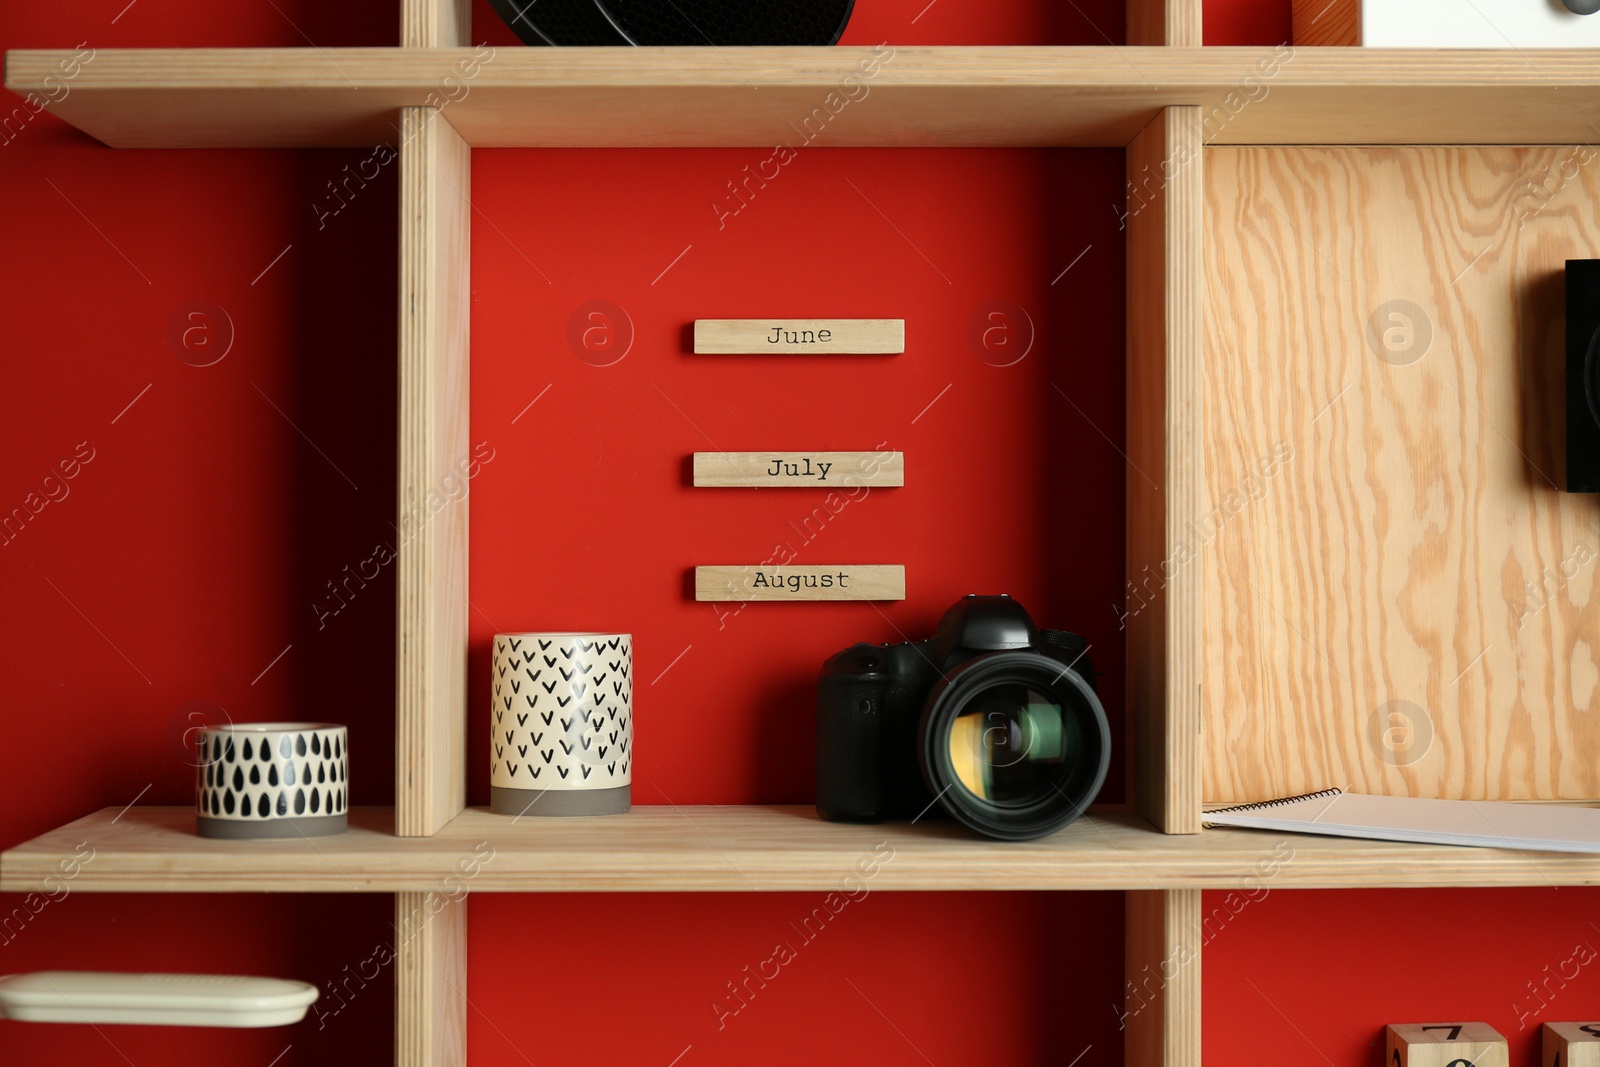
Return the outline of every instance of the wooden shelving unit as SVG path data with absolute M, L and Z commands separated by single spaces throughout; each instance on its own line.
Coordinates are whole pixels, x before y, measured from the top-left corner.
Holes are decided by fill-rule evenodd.
M 512 820 L 476 807 L 465 810 L 429 837 L 395 837 L 392 808 L 357 808 L 348 833 L 336 839 L 254 842 L 197 840 L 189 808 L 103 809 L 7 852 L 0 892 L 47 892 L 61 859 L 87 843 L 95 857 L 71 882 L 75 892 L 434 892 L 451 897 L 480 892 L 761 892 L 835 889 L 862 857 L 886 858 L 872 879 L 873 889 L 897 891 L 1050 890 L 1140 891 L 1168 895 L 1203 889 L 1600 885 L 1600 856 L 1471 849 L 1216 829 L 1193 835 L 1163 835 L 1129 812 L 1090 815 L 1048 839 L 1000 848 L 951 824 L 847 826 L 822 822 L 811 807 L 655 806 L 601 821 Z
M 874 51 L 869 48 L 499 49 L 467 79 L 472 49 L 101 50 L 52 111 L 114 148 L 364 146 L 398 137 L 397 109 L 445 102 L 441 114 L 472 147 L 617 147 L 766 146 L 774 130 L 809 111 Z M 1201 107 L 1210 145 L 1572 143 L 1596 139 L 1592 119 L 1600 102 L 1600 70 L 1584 50 L 1548 50 L 1531 57 L 1512 51 L 1297 49 L 1237 48 L 899 46 L 872 81 L 871 102 L 829 138 L 834 146 L 1125 146 L 1167 105 Z M 9 54 L 5 84 L 16 93 L 39 88 L 69 51 L 29 51 Z
M 1196 955 L 1130 1023 L 1126 1063 L 1188 1067 L 1200 1063 L 1200 891 L 1256 884 L 1273 864 L 1272 887 L 1600 885 L 1597 859 L 1201 830 L 1205 567 L 1187 567 L 1128 628 L 1129 712 L 1135 750 L 1130 813 L 1097 813 L 1044 842 L 986 843 L 946 826 L 849 827 L 820 823 L 808 808 L 644 808 L 610 821 L 513 821 L 465 807 L 467 511 L 462 503 L 405 543 L 398 564 L 397 808 L 355 812 L 348 835 L 304 842 L 208 842 L 192 836 L 188 810 L 154 808 L 94 814 L 0 855 L 0 891 L 30 891 L 83 840 L 97 857 L 72 884 L 77 891 L 395 892 L 397 921 L 431 916 L 398 950 L 396 1062 L 407 1067 L 466 1063 L 465 891 L 758 891 L 820 888 L 883 840 L 896 850 L 874 886 L 901 890 L 1127 890 L 1127 969 L 1132 976 L 1188 947 Z M 874 80 L 871 100 L 829 143 L 842 146 L 1126 146 L 1129 182 L 1144 188 L 1160 173 L 1150 207 L 1128 217 L 1128 454 L 1161 485 L 1128 481 L 1128 561 L 1164 560 L 1207 502 L 1203 392 L 1208 146 L 1576 143 L 1600 140 L 1600 66 L 1588 52 L 1435 52 L 1200 48 L 1200 0 L 1129 0 L 1129 47 L 900 47 Z M 441 86 L 472 60 L 465 0 L 403 0 L 401 49 L 101 50 L 52 111 L 113 148 L 400 145 L 400 508 L 420 498 L 467 443 L 470 147 L 768 145 L 772 129 L 815 106 L 871 49 L 501 49 L 469 79 L 470 92 L 442 106 Z M 66 52 L 9 53 L 4 81 L 19 94 L 40 88 Z

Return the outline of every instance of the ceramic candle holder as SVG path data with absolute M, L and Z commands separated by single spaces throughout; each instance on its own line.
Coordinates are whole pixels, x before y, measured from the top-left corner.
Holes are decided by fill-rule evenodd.
M 336 834 L 347 829 L 348 797 L 348 739 L 346 726 L 326 723 L 238 723 L 202 727 L 198 740 L 197 831 L 202 838 L 294 838 Z
M 491 723 L 491 810 L 515 816 L 584 816 L 622 813 L 629 810 L 632 748 L 631 634 L 520 633 L 498 635 L 494 638 Z

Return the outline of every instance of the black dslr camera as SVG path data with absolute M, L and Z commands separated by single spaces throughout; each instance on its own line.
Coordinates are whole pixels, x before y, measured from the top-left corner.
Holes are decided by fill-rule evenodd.
M 1007 596 L 967 596 L 945 613 L 932 639 L 894 645 L 858 644 L 828 659 L 820 675 L 817 730 L 817 807 L 822 818 L 853 823 L 916 818 L 937 804 L 968 827 L 997 839 L 1028 840 L 1060 830 L 1085 810 L 1102 788 L 1110 760 L 1110 731 L 1104 710 L 1093 689 L 1094 674 L 1083 639 L 1066 631 L 1038 630 L 1023 607 Z

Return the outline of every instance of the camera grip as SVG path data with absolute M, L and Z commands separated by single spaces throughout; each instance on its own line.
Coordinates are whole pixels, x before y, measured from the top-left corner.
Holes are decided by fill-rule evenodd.
M 884 792 L 884 712 L 881 677 L 869 681 L 859 676 L 833 674 L 823 676 L 819 685 L 817 725 L 816 806 L 821 817 L 830 821 L 853 822 L 876 822 L 888 817 Z

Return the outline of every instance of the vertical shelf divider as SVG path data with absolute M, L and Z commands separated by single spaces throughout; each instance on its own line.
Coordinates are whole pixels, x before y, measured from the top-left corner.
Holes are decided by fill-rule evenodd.
M 464 809 L 466 798 L 466 717 L 468 502 L 464 497 L 437 507 L 446 479 L 469 454 L 470 148 L 440 112 L 426 107 L 399 108 L 400 151 L 399 330 L 399 443 L 396 694 L 396 835 L 430 837 Z M 394 1061 L 398 1067 L 464 1067 L 467 1061 L 467 900 L 404 891 L 395 896 L 396 981 Z M 470 7 L 466 0 L 404 0 L 400 33 L 403 47 L 462 47 L 470 37 Z
M 1166 107 L 1127 147 L 1127 446 L 1128 702 L 1133 721 L 1133 807 L 1166 834 L 1198 831 L 1201 797 L 1199 737 L 1200 599 L 1198 559 L 1171 574 L 1174 542 L 1203 499 L 1200 454 L 1200 316 L 1203 305 L 1203 127 L 1197 107 Z M 1124 1063 L 1129 1067 L 1199 1067 L 1202 1055 L 1200 945 L 1183 941 L 1200 919 L 1201 892 L 1148 890 L 1125 893 Z M 1129 45 L 1201 48 L 1203 0 L 1128 0 L 1126 38 Z M 1147 565 L 1164 588 L 1149 589 Z
M 395 1064 L 399 1067 L 465 1067 L 467 1060 L 466 1024 L 467 896 L 448 897 L 428 892 L 402 892 L 395 894 L 396 1001 L 395 1008 Z
M 1126 1067 L 1201 1067 L 1201 950 L 1199 938 L 1202 890 L 1135 890 L 1125 893 L 1125 1000 L 1123 1017 Z
M 1200 828 L 1201 800 L 1200 765 L 1201 567 L 1192 531 L 1203 497 L 1201 383 L 1204 130 L 1199 106 L 1167 106 L 1128 146 L 1127 265 L 1127 617 L 1128 698 L 1133 730 L 1133 804 L 1138 813 L 1163 833 L 1197 833 Z
M 470 148 L 441 114 L 427 107 L 400 108 L 400 414 L 396 773 L 396 834 L 429 837 L 465 807 L 468 514 L 467 498 L 450 501 L 444 496 L 447 477 L 460 477 L 458 465 L 469 456 L 469 302 Z
M 1200 47 L 1202 43 L 1202 12 L 1203 0 L 1128 0 L 1127 9 L 1126 37 L 1128 45 L 1149 46 Z
M 429 48 L 466 47 L 470 45 L 471 25 L 471 5 L 469 0 L 402 0 L 400 43 L 404 48 Z

